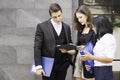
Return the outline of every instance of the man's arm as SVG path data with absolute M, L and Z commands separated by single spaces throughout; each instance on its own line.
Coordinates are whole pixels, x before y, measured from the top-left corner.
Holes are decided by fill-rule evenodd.
M 41 28 L 40 30 L 40 25 L 38 23 L 36 30 L 34 44 L 34 53 L 35 65 L 37 66 L 41 65 L 41 50 L 43 39 L 43 34 Z
M 42 68 L 41 61 L 41 50 L 43 39 L 43 35 L 42 31 L 40 27 L 40 24 L 38 24 L 36 30 L 34 44 L 34 57 L 36 69 L 36 75 L 41 76 L 42 76 L 44 72 Z

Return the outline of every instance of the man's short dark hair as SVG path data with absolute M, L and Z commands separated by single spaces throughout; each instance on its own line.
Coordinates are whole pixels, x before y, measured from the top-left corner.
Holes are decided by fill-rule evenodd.
M 56 12 L 61 11 L 62 13 L 62 10 L 59 4 L 55 3 L 52 3 L 49 8 L 49 11 L 50 17 L 52 12 Z

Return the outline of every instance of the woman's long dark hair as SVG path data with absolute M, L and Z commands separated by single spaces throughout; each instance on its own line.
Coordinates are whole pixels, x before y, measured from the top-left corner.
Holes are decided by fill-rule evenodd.
M 101 37 L 105 34 L 108 33 L 112 34 L 113 32 L 113 25 L 112 24 L 107 17 L 103 15 L 100 15 L 94 18 L 92 24 L 93 22 L 93 24 L 96 28 L 98 37 L 100 38 Z

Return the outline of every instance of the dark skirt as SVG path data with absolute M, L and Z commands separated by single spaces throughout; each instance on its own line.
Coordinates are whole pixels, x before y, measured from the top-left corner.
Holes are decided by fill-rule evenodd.
M 95 80 L 114 80 L 114 74 L 113 76 L 112 66 L 102 66 L 98 67 L 94 67 L 95 75 Z

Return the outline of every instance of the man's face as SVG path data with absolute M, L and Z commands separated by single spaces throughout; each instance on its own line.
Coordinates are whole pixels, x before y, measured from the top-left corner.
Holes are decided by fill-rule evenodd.
M 56 12 L 52 12 L 51 14 L 51 17 L 54 22 L 58 24 L 60 24 L 62 20 L 62 12 L 60 11 Z

